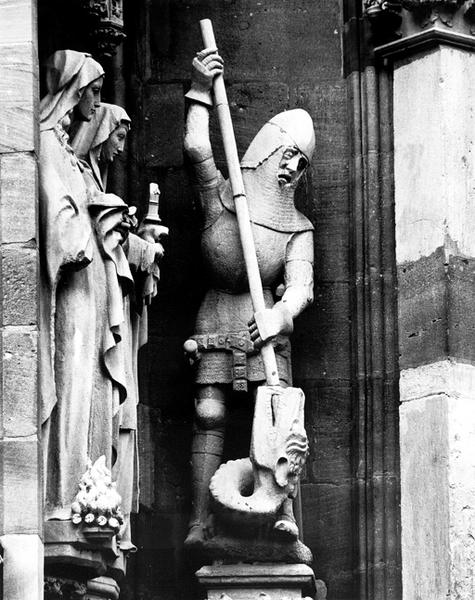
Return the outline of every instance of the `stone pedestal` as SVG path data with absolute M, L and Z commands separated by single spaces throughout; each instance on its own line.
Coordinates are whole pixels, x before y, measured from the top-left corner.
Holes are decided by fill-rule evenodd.
M 315 597 L 316 592 L 316 600 L 324 600 L 326 596 L 326 588 L 322 581 L 315 581 L 314 573 L 309 566 L 301 564 L 244 564 L 239 564 L 204 566 L 195 574 L 199 582 L 207 591 L 207 600 L 277 600 L 296 600 L 308 596 Z

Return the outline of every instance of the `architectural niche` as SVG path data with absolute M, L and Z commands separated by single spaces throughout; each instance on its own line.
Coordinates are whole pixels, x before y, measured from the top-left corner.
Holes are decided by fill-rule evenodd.
M 91 21 L 90 34 L 99 57 L 110 57 L 114 55 L 118 46 L 119 46 L 126 36 L 124 32 L 123 5 L 122 0 L 80 0 Z

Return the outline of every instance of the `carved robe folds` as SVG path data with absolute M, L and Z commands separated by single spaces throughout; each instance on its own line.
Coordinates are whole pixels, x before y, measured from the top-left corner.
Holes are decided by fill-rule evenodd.
M 132 277 L 120 245 L 119 235 L 114 229 L 121 220 L 125 204 L 115 196 L 101 194 L 90 207 L 80 164 L 68 146 L 59 129 L 42 132 L 40 172 L 44 274 L 43 282 L 42 333 L 45 341 L 42 359 L 42 374 L 46 503 L 46 519 L 68 520 L 71 516 L 71 503 L 77 491 L 79 479 L 86 469 L 88 456 L 94 461 L 105 454 L 108 467 L 112 466 L 118 434 L 117 416 L 120 404 L 125 398 L 129 366 L 121 339 L 124 319 L 124 289 L 132 284 Z

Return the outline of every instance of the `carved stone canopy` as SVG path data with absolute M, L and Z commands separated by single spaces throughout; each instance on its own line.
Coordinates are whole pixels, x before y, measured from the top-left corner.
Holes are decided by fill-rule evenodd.
M 426 48 L 440 43 L 444 43 L 466 48 L 475 48 L 475 0 L 363 0 L 363 6 L 364 14 L 371 24 L 373 36 L 373 45 L 378 48 L 380 54 L 386 56 L 393 54 L 399 55 L 422 50 Z
M 91 21 L 91 36 L 94 40 L 98 55 L 104 57 L 109 57 L 114 55 L 117 47 L 123 40 L 126 36 L 124 32 L 123 5 L 121 0 L 80 0 Z

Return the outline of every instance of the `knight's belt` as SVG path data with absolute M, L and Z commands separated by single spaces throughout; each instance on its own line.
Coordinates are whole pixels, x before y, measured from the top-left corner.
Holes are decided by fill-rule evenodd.
M 226 334 L 219 333 L 199 334 L 191 336 L 197 343 L 199 352 L 203 352 L 224 351 L 232 353 L 232 379 L 234 391 L 247 391 L 248 387 L 248 370 L 247 361 L 249 356 L 257 356 L 259 351 L 255 349 L 248 331 L 241 331 L 241 332 Z M 282 336 L 277 336 L 273 343 L 277 350 L 284 350 L 284 354 L 288 354 L 288 339 Z

